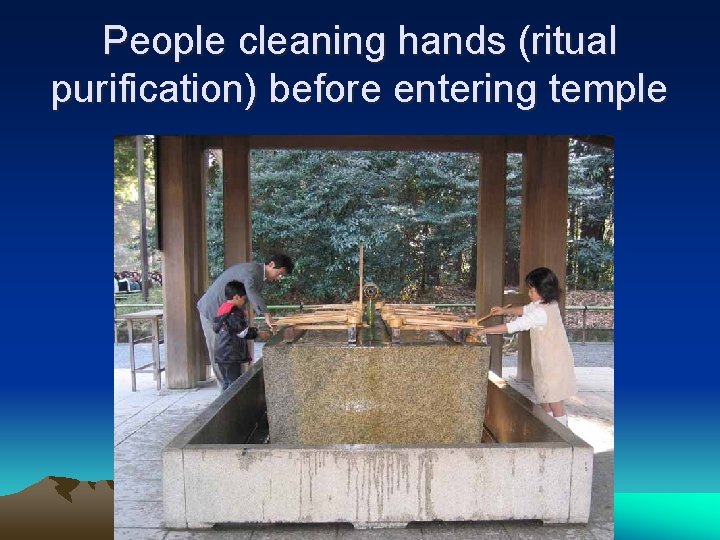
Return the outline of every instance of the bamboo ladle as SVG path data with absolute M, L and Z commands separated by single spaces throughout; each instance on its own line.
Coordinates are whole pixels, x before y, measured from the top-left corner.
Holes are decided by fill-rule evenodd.
M 488 313 L 488 314 L 478 319 L 477 318 L 476 324 L 486 320 L 494 316 L 500 316 L 498 315 L 494 315 L 490 313 Z M 503 309 L 508 309 L 506 308 L 512 307 L 512 304 L 508 304 L 504 306 L 503 305 Z

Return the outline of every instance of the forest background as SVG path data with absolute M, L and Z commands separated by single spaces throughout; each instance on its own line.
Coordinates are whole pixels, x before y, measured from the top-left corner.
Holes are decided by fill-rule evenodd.
M 269 304 L 325 303 L 346 302 L 357 296 L 358 243 L 365 242 L 365 278 L 378 284 L 384 299 L 405 302 L 448 303 L 475 303 L 476 227 L 479 163 L 478 154 L 381 151 L 252 150 L 251 159 L 253 251 L 257 261 L 279 252 L 290 254 L 296 263 L 295 273 L 264 292 Z M 567 280 L 567 304 L 612 305 L 614 267 L 614 151 L 571 139 L 569 150 L 569 190 Z M 115 272 L 140 270 L 140 220 L 135 136 L 115 138 L 114 179 L 115 228 L 114 255 Z M 209 171 L 206 194 L 208 263 L 212 280 L 224 269 L 223 222 L 222 151 L 213 149 L 206 154 Z M 505 288 L 516 289 L 519 285 L 520 207 L 522 192 L 522 162 L 520 153 L 508 155 L 505 275 Z M 157 250 L 154 137 L 144 137 L 146 215 L 150 271 L 162 271 L 162 254 Z

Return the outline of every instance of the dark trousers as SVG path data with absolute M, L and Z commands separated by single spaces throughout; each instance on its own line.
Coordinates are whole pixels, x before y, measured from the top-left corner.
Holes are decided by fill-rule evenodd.
M 233 362 L 225 363 L 217 362 L 216 366 L 220 373 L 222 382 L 222 390 L 225 390 L 246 371 L 250 365 L 250 362 Z

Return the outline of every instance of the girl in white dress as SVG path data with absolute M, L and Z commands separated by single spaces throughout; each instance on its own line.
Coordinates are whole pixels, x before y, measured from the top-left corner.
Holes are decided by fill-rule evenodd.
M 563 401 L 576 393 L 576 382 L 574 370 L 574 360 L 560 313 L 558 302 L 561 292 L 557 276 L 550 269 L 542 267 L 530 272 L 525 279 L 531 303 L 525 306 L 504 308 L 497 306 L 491 309 L 492 315 L 513 315 L 519 317 L 508 323 L 485 328 L 483 332 L 487 334 L 513 333 L 526 330 L 530 330 L 531 346 L 531 362 L 534 380 L 533 386 L 543 409 L 567 427 L 567 418 Z

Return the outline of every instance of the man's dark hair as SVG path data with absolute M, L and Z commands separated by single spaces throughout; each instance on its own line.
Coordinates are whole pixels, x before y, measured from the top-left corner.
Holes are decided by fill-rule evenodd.
M 243 296 L 247 295 L 245 287 L 243 283 L 239 281 L 234 280 L 227 283 L 224 291 L 226 300 L 232 300 L 235 295 Z
M 540 267 L 529 272 L 525 279 L 525 283 L 530 287 L 536 288 L 535 289 L 542 299 L 542 303 L 546 304 L 555 301 L 559 301 L 561 290 L 559 286 L 559 280 L 552 270 L 544 267 Z
M 292 273 L 294 266 L 292 259 L 288 256 L 284 254 L 276 254 L 266 261 L 265 264 L 270 264 L 268 263 L 273 262 L 276 269 L 285 268 L 288 275 Z

